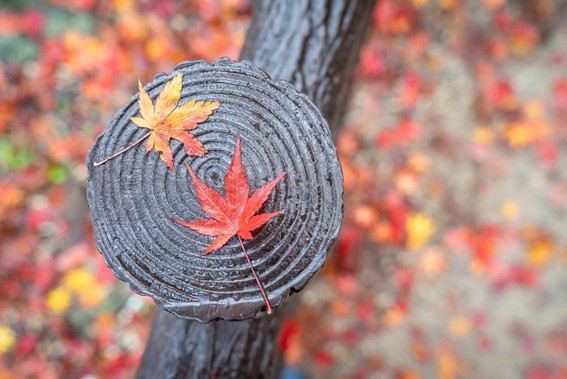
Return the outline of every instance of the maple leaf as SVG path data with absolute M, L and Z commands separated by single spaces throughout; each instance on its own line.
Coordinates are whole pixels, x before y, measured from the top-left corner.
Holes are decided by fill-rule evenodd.
M 178 73 L 173 79 L 167 82 L 158 96 L 154 105 L 150 97 L 143 87 L 140 81 L 138 81 L 139 91 L 138 103 L 141 117 L 131 117 L 130 120 L 140 128 L 151 130 L 137 141 L 123 150 L 100 162 L 95 162 L 94 166 L 101 165 L 132 148 L 147 139 L 146 153 L 153 149 L 160 155 L 160 159 L 172 170 L 174 169 L 173 159 L 169 142 L 171 138 L 178 140 L 184 144 L 187 155 L 196 156 L 202 156 L 207 152 L 203 146 L 189 131 L 197 128 L 198 124 L 208 119 L 214 110 L 218 109 L 221 104 L 217 101 L 190 101 L 182 105 L 177 106 L 181 96 L 182 81 L 183 73 Z
M 211 218 L 203 219 L 196 221 L 187 221 L 172 219 L 176 222 L 206 236 L 216 237 L 201 255 L 206 255 L 222 247 L 234 236 L 238 237 L 240 244 L 267 305 L 267 313 L 271 313 L 271 308 L 260 281 L 253 267 L 249 257 L 244 247 L 242 240 L 249 240 L 253 238 L 251 232 L 266 224 L 270 219 L 282 213 L 283 210 L 268 213 L 256 214 L 268 198 L 277 183 L 285 176 L 286 172 L 280 174 L 273 180 L 255 191 L 250 197 L 250 186 L 242 160 L 240 138 L 238 135 L 232 161 L 224 178 L 225 188 L 225 197 L 210 187 L 197 176 L 189 164 L 186 165 L 192 179 L 198 200 L 202 208 Z
M 407 241 L 406 245 L 409 249 L 414 250 L 421 248 L 430 238 L 434 233 L 436 229 L 434 221 L 429 217 L 421 213 L 415 213 L 408 218 L 406 223 Z

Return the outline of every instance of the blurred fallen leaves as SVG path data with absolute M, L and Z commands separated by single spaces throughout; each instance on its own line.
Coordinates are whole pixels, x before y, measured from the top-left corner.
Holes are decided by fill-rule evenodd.
M 405 245 L 411 250 L 417 250 L 427 243 L 436 230 L 436 226 L 433 219 L 422 213 L 414 213 L 409 216 L 406 225 L 407 240 Z

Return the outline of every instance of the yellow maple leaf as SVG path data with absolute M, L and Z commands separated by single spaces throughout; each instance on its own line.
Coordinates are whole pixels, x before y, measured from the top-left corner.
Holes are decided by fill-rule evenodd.
M 546 264 L 549 260 L 553 249 L 553 245 L 551 241 L 547 239 L 543 239 L 536 241 L 530 245 L 529 249 L 527 254 L 529 263 L 534 266 L 542 266 Z
M 96 280 L 93 274 L 88 270 L 82 267 L 73 270 L 66 274 L 63 280 L 63 287 L 76 295 L 81 305 L 88 309 L 99 305 L 106 295 L 106 291 Z
M 14 345 L 16 341 L 16 333 L 10 328 L 6 326 L 2 325 L 0 325 L 0 354 L 5 353 L 10 351 Z
M 58 287 L 48 292 L 47 297 L 47 307 L 53 312 L 57 314 L 63 313 L 71 304 L 71 295 L 67 289 L 60 287 Z
M 182 105 L 178 105 L 181 95 L 183 73 L 177 73 L 175 77 L 166 83 L 154 103 L 139 81 L 139 92 L 138 103 L 141 117 L 130 117 L 131 121 L 140 128 L 149 129 L 148 133 L 128 147 L 100 162 L 95 162 L 93 166 L 99 166 L 137 145 L 147 139 L 146 152 L 153 150 L 160 154 L 160 158 L 172 171 L 174 168 L 173 159 L 169 141 L 173 138 L 183 143 L 187 154 L 193 156 L 202 156 L 207 152 L 203 146 L 189 131 L 197 128 L 198 124 L 208 119 L 214 110 L 218 109 L 221 104 L 217 101 L 190 101 Z
M 534 141 L 535 137 L 534 130 L 525 123 L 519 122 L 509 122 L 505 127 L 503 133 L 508 142 L 510 146 L 517 147 L 523 147 L 529 144 Z
M 118 13 L 129 11 L 133 8 L 133 0 L 113 0 L 112 2 L 112 6 L 114 10 Z
M 95 279 L 91 272 L 83 268 L 76 268 L 66 274 L 63 280 L 64 285 L 70 290 L 77 293 L 82 291 L 91 286 L 95 283 Z
M 434 233 L 436 229 L 434 221 L 429 217 L 421 213 L 414 213 L 408 217 L 406 224 L 406 232 L 407 234 L 406 247 L 412 250 L 418 249 L 428 242 L 430 238 Z

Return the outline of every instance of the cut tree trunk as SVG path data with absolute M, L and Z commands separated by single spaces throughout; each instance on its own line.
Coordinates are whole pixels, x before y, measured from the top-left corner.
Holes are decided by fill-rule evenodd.
M 335 139 L 347 105 L 354 70 L 358 59 L 358 55 L 369 23 L 375 0 L 325 0 L 299 1 L 289 0 L 287 1 L 258 1 L 253 3 L 253 16 L 241 54 L 240 59 L 250 60 L 266 72 L 274 79 L 282 79 L 291 83 L 299 92 L 307 94 L 325 117 Z
M 251 61 L 266 72 L 274 79 L 283 79 L 293 84 L 298 91 L 308 95 L 327 120 L 333 136 L 336 140 L 348 100 L 353 73 L 364 36 L 372 13 L 374 0 L 326 0 L 300 1 L 296 0 L 278 1 L 254 1 L 252 18 L 240 59 Z M 271 315 L 260 314 L 251 319 L 240 321 L 215 321 L 205 324 L 194 321 L 180 319 L 158 307 L 150 335 L 137 375 L 138 379 L 165 378 L 267 378 L 277 377 L 281 363 L 277 344 L 284 308 L 280 307 Z

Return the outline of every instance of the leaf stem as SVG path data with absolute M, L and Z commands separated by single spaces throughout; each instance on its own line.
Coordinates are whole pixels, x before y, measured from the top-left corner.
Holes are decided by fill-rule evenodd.
M 120 151 L 103 160 L 99 162 L 94 162 L 93 166 L 99 166 L 122 154 L 126 152 L 139 144 L 150 136 L 152 132 L 150 131 L 137 141 L 131 145 Z
M 237 235 L 239 241 L 246 258 L 251 269 L 253 275 L 256 281 L 262 295 L 267 307 L 266 313 L 271 315 L 272 311 L 271 305 L 263 287 L 263 286 L 258 276 L 253 267 L 252 263 L 248 254 L 243 244 L 241 237 Z

